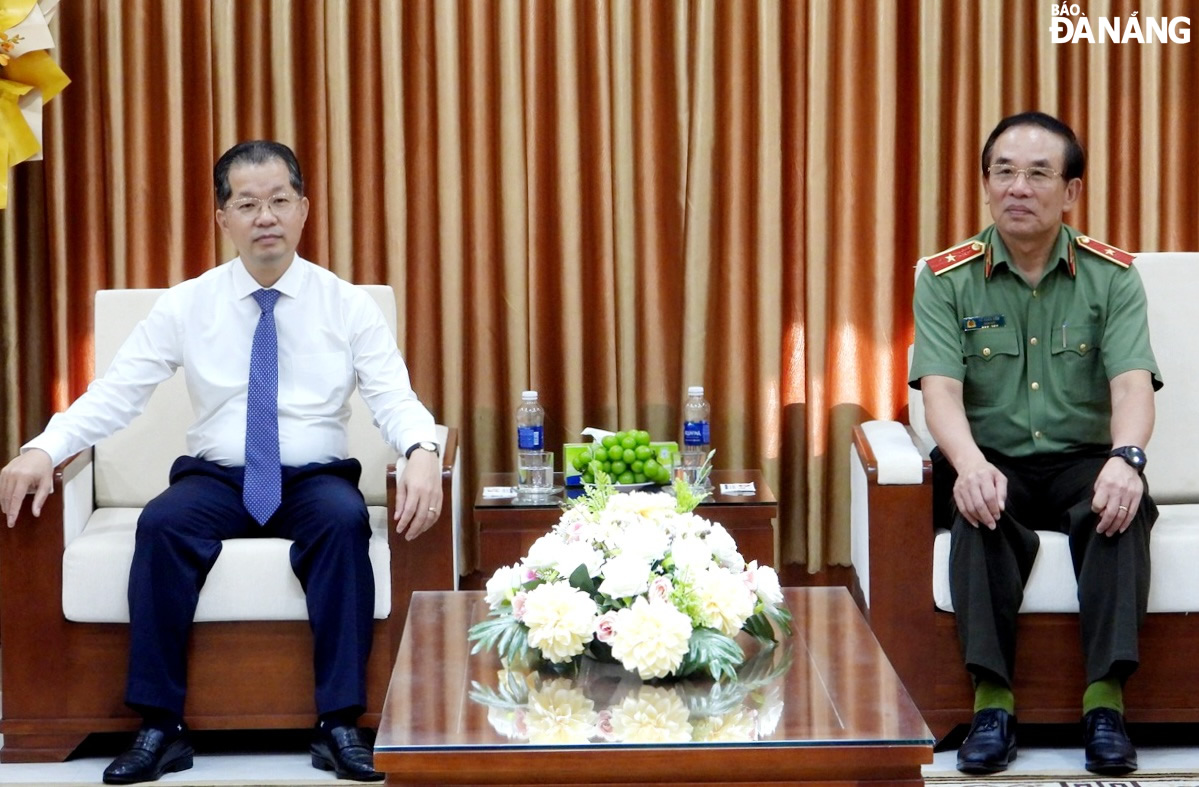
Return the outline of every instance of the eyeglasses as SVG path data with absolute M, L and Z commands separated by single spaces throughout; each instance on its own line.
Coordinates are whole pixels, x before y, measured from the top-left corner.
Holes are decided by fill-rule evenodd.
M 277 194 L 265 199 L 250 197 L 241 198 L 227 203 L 226 209 L 242 219 L 251 220 L 257 218 L 265 206 L 277 218 L 284 218 L 291 215 L 300 202 L 300 198 L 296 195 L 282 194 Z
M 1005 187 L 1014 184 L 1019 175 L 1023 174 L 1028 185 L 1034 188 L 1048 188 L 1062 173 L 1049 167 L 1037 166 L 1018 168 L 1008 164 L 996 164 L 988 167 L 988 173 L 992 181 L 998 186 Z

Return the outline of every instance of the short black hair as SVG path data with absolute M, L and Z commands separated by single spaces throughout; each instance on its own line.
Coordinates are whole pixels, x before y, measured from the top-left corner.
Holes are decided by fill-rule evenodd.
M 286 145 L 272 140 L 251 140 L 238 143 L 224 153 L 214 167 L 214 185 L 216 205 L 221 209 L 232 195 L 228 172 L 237 164 L 264 164 L 273 159 L 281 160 L 288 167 L 290 184 L 299 196 L 304 196 L 303 177 L 298 160 L 294 152 Z
M 984 179 L 987 175 L 993 147 L 998 137 L 1011 128 L 1019 126 L 1038 126 L 1062 138 L 1065 143 L 1065 170 L 1063 174 L 1067 181 L 1083 177 L 1086 165 L 1086 153 L 1071 127 L 1059 119 L 1042 112 L 1030 111 L 1009 116 L 1002 119 L 989 136 L 983 148 L 981 158 L 981 166 Z

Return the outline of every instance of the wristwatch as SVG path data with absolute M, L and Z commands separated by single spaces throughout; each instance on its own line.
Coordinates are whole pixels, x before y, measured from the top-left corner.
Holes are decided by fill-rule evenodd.
M 430 441 L 422 441 L 415 444 L 408 449 L 405 454 L 406 459 L 410 458 L 413 452 L 420 449 L 432 452 L 435 455 L 439 455 L 439 447 L 437 443 Z
M 1135 446 L 1123 446 L 1115 448 L 1109 453 L 1109 457 L 1118 457 L 1122 459 L 1139 473 L 1143 474 L 1147 461 L 1146 454 L 1142 448 Z

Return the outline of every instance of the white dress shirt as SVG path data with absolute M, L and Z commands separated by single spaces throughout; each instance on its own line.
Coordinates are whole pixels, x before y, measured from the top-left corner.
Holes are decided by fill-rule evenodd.
M 182 368 L 196 420 L 187 432 L 188 454 L 226 466 L 245 465 L 246 406 L 251 343 L 261 311 L 251 294 L 261 288 L 238 258 L 167 290 L 118 351 L 106 373 L 64 412 L 53 416 L 44 432 L 21 448 L 46 450 L 55 465 L 129 424 L 143 410 L 156 386 Z M 281 462 L 285 467 L 347 459 L 349 399 L 356 385 L 386 440 L 400 454 L 418 442 L 435 440 L 434 419 L 413 392 L 406 366 L 380 310 L 368 294 L 324 269 L 297 256 L 273 288 L 283 293 L 275 308 L 279 362 L 278 414 Z

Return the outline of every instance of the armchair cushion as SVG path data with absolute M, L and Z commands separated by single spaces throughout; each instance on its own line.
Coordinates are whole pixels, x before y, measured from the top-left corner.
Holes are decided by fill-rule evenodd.
M 200 622 L 256 620 L 307 620 L 306 597 L 290 566 L 290 540 L 278 538 L 243 538 L 227 540 L 200 594 L 195 620 Z M 129 617 L 127 594 L 129 570 L 133 555 L 135 530 L 140 508 L 100 508 L 92 515 L 83 533 L 65 548 L 63 560 L 63 613 L 68 620 L 79 622 L 128 623 Z M 390 553 L 387 540 L 387 508 L 371 506 L 368 510 L 372 532 L 369 549 L 376 590 L 374 619 L 385 619 L 391 612 Z

